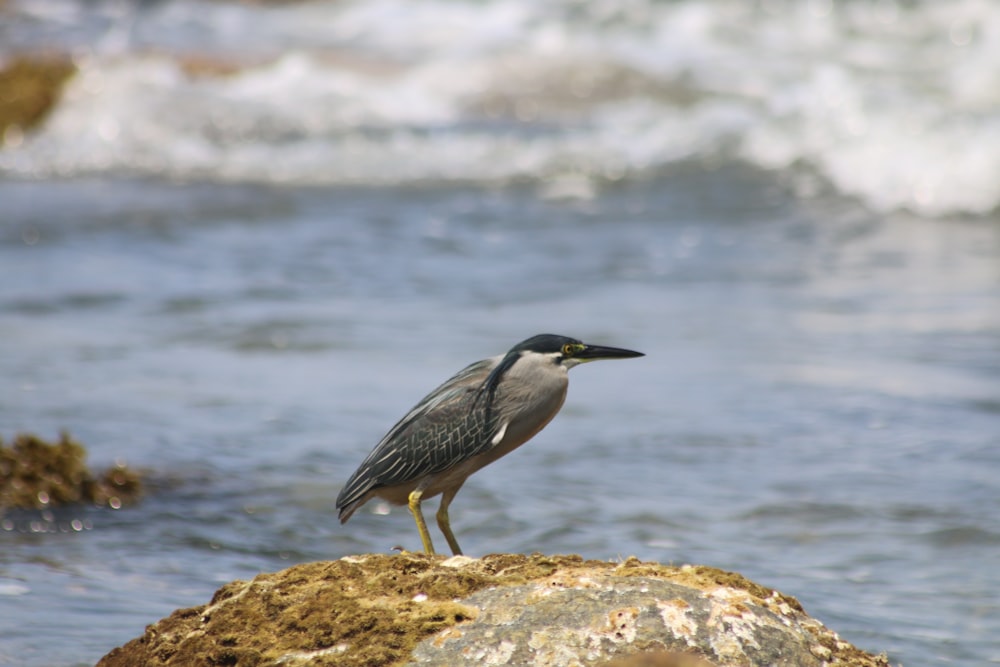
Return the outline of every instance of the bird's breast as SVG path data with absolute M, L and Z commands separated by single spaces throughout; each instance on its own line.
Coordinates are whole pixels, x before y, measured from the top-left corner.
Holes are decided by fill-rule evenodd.
M 531 382 L 519 382 L 514 378 L 502 388 L 504 393 L 497 398 L 500 407 L 501 426 L 506 426 L 502 439 L 497 444 L 497 448 L 503 450 L 502 455 L 517 447 L 533 437 L 558 413 L 564 402 L 567 391 L 567 384 L 565 372 L 542 380 L 535 379 Z
M 497 393 L 494 406 L 498 408 L 496 434 L 502 433 L 493 446 L 438 475 L 428 487 L 425 497 L 429 497 L 462 482 L 471 474 L 504 456 L 529 440 L 536 434 L 557 414 L 565 399 L 567 385 L 564 374 L 561 382 L 539 383 L 506 382 Z M 516 395 L 503 393 L 517 391 Z

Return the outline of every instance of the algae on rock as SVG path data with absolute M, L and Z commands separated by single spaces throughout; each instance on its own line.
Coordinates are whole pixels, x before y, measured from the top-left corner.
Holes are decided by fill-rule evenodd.
M 675 567 L 629 559 L 624 562 L 585 561 L 578 556 L 496 554 L 477 559 L 406 553 L 348 557 L 332 562 L 307 563 L 222 587 L 207 605 L 177 611 L 147 629 L 144 635 L 105 655 L 97 667 L 211 665 L 242 667 L 285 666 L 373 667 L 393 665 L 601 665 L 620 657 L 657 651 L 678 665 L 752 666 L 757 665 L 887 667 L 886 659 L 857 649 L 805 613 L 796 600 L 731 573 L 707 567 Z
M 14 135 L 18 135 L 33 128 L 43 121 L 58 100 L 64 84 L 77 69 L 66 57 L 35 57 L 21 56 L 10 61 L 0 68 L 0 149 Z
M 61 433 L 58 442 L 50 443 L 35 435 L 22 433 L 15 436 L 9 448 L 0 440 L 0 508 L 47 508 L 76 503 L 110 504 L 113 508 L 135 501 L 141 493 L 142 485 L 140 475 L 123 465 L 117 465 L 101 473 L 95 474 L 86 466 L 86 449 L 66 433 Z

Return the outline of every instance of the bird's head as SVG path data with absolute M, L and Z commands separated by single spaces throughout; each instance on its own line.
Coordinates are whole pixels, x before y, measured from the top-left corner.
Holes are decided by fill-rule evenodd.
M 643 353 L 626 349 L 585 343 L 579 340 L 564 336 L 552 334 L 539 334 L 523 341 L 514 346 L 508 353 L 508 357 L 519 357 L 530 354 L 544 356 L 567 369 L 585 362 L 606 359 L 616 359 L 642 357 Z
M 582 363 L 604 359 L 619 359 L 645 356 L 643 353 L 625 349 L 584 343 L 578 339 L 552 334 L 539 334 L 523 341 L 511 348 L 488 376 L 480 388 L 476 401 L 485 395 L 488 405 L 492 404 L 493 396 L 503 377 L 515 364 L 528 362 L 538 369 L 558 367 L 566 370 Z

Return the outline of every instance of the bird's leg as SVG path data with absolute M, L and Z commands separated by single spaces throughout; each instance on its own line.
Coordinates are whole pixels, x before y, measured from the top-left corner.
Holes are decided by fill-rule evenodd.
M 448 513 L 448 507 L 462 485 L 460 485 L 444 492 L 436 516 L 438 525 L 445 537 L 454 555 L 462 555 L 462 551 L 450 527 L 450 521 Z
M 421 505 L 422 490 L 418 489 L 410 493 L 408 497 L 408 506 L 415 520 L 423 545 L 425 553 L 434 554 L 435 552 L 421 509 Z

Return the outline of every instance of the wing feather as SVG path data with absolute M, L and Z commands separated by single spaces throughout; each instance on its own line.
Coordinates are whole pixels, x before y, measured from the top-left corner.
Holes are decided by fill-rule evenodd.
M 476 400 L 483 383 L 502 358 L 495 357 L 470 364 L 425 397 L 394 425 L 373 449 L 341 490 L 336 503 L 342 515 L 372 489 L 405 483 L 427 475 L 440 472 L 490 447 L 498 428 L 495 417 L 489 414 L 482 402 Z

